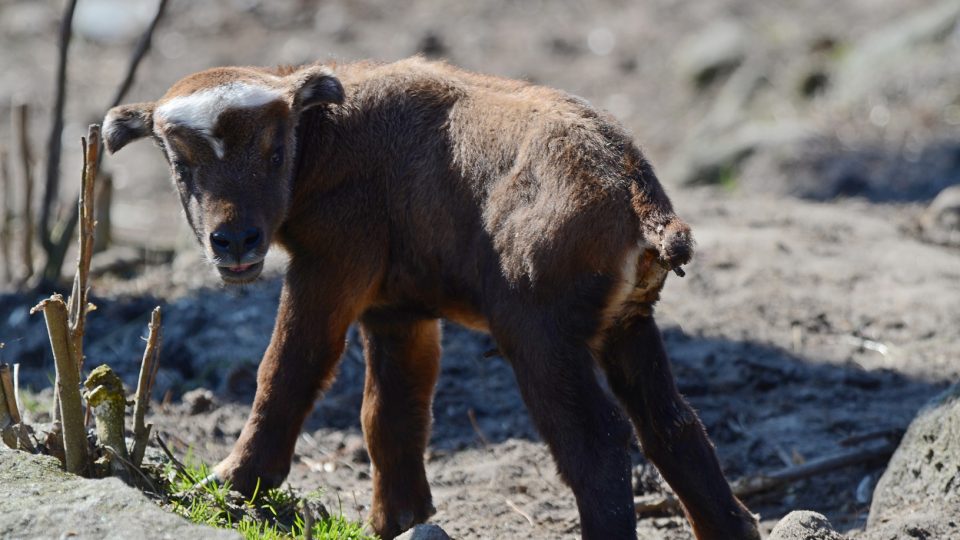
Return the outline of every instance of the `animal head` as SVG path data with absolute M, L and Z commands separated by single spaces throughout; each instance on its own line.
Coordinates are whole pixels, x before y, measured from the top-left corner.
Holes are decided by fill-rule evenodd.
M 190 75 L 175 84 L 158 101 L 117 106 L 107 113 L 102 130 L 106 147 L 112 154 L 134 140 L 151 135 L 164 153 L 189 223 L 209 259 L 216 265 L 223 280 L 229 283 L 241 283 L 253 280 L 259 275 L 273 236 L 285 219 L 290 205 L 296 145 L 296 129 L 301 114 L 310 108 L 343 102 L 342 85 L 327 67 L 313 65 L 282 75 L 254 68 L 217 68 Z

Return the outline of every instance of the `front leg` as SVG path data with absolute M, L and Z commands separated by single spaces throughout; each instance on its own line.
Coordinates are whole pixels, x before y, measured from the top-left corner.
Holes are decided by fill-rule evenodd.
M 283 289 L 272 339 L 258 370 L 257 389 L 251 413 L 231 453 L 213 469 L 219 481 L 229 481 L 234 489 L 249 496 L 256 488 L 259 480 L 260 490 L 278 486 L 288 475 L 296 441 L 304 421 L 312 409 L 318 393 L 325 390 L 332 381 L 335 368 L 345 348 L 345 336 L 350 323 L 356 319 L 363 303 L 363 291 L 349 286 L 349 282 L 300 272 L 291 264 Z

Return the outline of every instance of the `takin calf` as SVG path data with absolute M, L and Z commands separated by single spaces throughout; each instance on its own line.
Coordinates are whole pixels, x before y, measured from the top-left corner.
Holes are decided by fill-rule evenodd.
M 389 539 L 434 513 L 423 460 L 431 422 L 431 404 L 440 358 L 440 317 L 489 332 L 511 364 L 528 411 L 577 500 L 583 538 L 616 539 L 636 537 L 628 450 L 634 430 L 598 382 L 594 369 L 598 363 L 640 438 L 644 451 L 679 497 L 698 539 L 759 539 L 755 517 L 733 496 L 700 420 L 677 391 L 652 310 L 668 273 L 690 260 L 693 242 L 688 226 L 677 218 L 650 165 L 617 122 L 578 97 L 532 84 L 472 73 L 417 57 L 390 64 L 368 63 L 271 68 L 228 67 L 207 70 L 179 80 L 159 101 L 120 106 L 109 111 L 102 130 L 110 153 L 138 138 L 152 136 L 167 158 L 188 220 L 201 245 L 227 284 L 257 279 L 270 244 L 278 244 L 290 254 L 273 337 L 260 366 L 253 409 L 232 452 L 214 470 L 243 493 L 282 482 L 289 470 L 296 438 L 318 395 L 331 384 L 349 325 L 359 320 L 367 362 L 361 423 L 373 467 L 372 528 Z

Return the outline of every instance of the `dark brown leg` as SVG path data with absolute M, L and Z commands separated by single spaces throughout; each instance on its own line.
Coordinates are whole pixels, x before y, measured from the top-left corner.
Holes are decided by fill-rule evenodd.
M 714 450 L 698 417 L 677 390 L 659 331 L 652 317 L 636 316 L 614 327 L 608 335 L 602 359 L 611 387 L 628 411 L 639 434 L 644 451 L 679 497 L 699 540 L 760 540 L 755 518 L 734 496 L 723 474 Z
M 636 537 L 636 522 L 630 479 L 629 443 L 632 437 L 632 429 L 620 411 L 606 396 L 599 385 L 594 369 L 594 361 L 583 338 L 555 318 L 555 313 L 570 313 L 556 310 L 547 315 L 536 314 L 536 307 L 527 305 L 504 311 L 511 313 L 499 321 L 493 332 L 500 350 L 512 363 L 521 393 L 537 429 L 550 448 L 561 476 L 574 492 L 580 516 L 582 537 L 586 539 L 631 539 Z
M 364 315 L 361 319 L 367 365 L 362 414 L 363 431 L 373 466 L 373 498 L 371 521 L 374 531 L 384 539 L 390 539 L 416 524 L 424 522 L 435 512 L 424 466 L 424 455 L 430 432 L 432 396 L 439 371 L 440 347 L 439 321 L 416 319 L 379 310 Z
M 292 266 L 285 281 L 272 339 L 258 370 L 257 389 L 251 413 L 231 454 L 213 469 L 218 480 L 230 482 L 235 489 L 249 496 L 256 488 L 259 480 L 260 489 L 278 486 L 288 474 L 297 436 L 306 417 L 312 409 L 317 395 L 330 384 L 336 366 L 345 346 L 345 336 L 349 325 L 359 314 L 360 294 L 350 295 L 347 287 L 337 288 L 337 280 L 329 280 L 325 285 L 300 279 L 301 274 Z

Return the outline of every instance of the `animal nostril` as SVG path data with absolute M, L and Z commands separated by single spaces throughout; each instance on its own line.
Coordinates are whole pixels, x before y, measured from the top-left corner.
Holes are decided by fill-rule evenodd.
M 210 241 L 212 245 L 216 248 L 223 250 L 229 250 L 231 243 L 230 235 L 226 233 L 221 231 L 217 231 L 210 235 Z
M 243 245 L 246 250 L 250 250 L 256 248 L 260 243 L 262 235 L 260 228 L 249 228 L 244 232 L 243 239 Z

